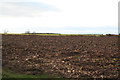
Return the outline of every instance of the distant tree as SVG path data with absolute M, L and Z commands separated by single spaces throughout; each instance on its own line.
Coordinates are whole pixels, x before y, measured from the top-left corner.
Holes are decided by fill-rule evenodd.
M 37 32 L 33 31 L 33 35 L 34 34 Z
M 58 35 L 61 36 L 61 34 Z
M 112 34 L 106 34 L 106 36 L 112 36 Z
M 30 31 L 25 31 L 25 34 L 30 34 Z
M 4 33 L 7 34 L 8 32 L 8 30 L 4 30 Z

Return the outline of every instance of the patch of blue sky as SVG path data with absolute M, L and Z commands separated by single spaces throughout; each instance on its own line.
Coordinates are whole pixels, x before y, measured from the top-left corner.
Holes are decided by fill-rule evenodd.
M 60 27 L 62 28 L 58 27 L 54 28 L 56 27 L 46 27 L 48 28 L 44 27 L 42 27 L 36 26 L 38 27 L 34 27 L 26 28 L 27 31 L 27 29 L 30 30 L 32 33 L 33 31 L 37 32 L 46 31 L 44 32 L 48 31 L 52 33 L 55 33 L 53 32 L 57 33 L 70 34 L 117 34 L 118 32 L 118 31 L 117 27 L 100 27 L 102 28 L 98 27 L 94 28 L 96 27 L 92 28 L 88 27 L 90 28 L 79 27 Z
M 66 27 L 62 30 L 66 30 L 68 34 L 69 33 L 77 33 L 75 34 L 79 33 L 81 33 L 85 34 L 83 33 L 92 34 L 118 34 L 118 27 L 114 26 L 112 27 Z
M 83 26 L 79 27 L 73 27 L 69 26 L 71 27 L 64 27 L 64 29 L 69 30 L 116 30 L 117 32 L 118 28 L 119 27 L 115 26 L 109 27 L 111 26 L 107 27 L 108 26 L 102 27 L 96 27 L 98 26 L 94 27 L 81 27 Z

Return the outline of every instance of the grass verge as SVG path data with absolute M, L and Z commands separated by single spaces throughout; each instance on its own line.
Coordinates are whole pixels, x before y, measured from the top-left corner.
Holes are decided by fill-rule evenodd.
M 31 75 L 23 74 L 19 74 L 11 73 L 10 70 L 6 69 L 8 68 L 3 68 L 2 73 L 2 78 L 27 78 L 25 79 L 30 78 L 55 78 L 53 76 L 49 76 L 44 74 L 42 75 L 37 76 L 35 75 Z

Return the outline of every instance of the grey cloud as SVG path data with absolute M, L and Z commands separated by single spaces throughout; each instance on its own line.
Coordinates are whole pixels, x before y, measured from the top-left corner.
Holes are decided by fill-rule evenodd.
M 47 11 L 59 11 L 59 9 L 54 6 L 45 4 L 38 2 L 6 2 L 2 3 L 2 5 L 0 6 L 1 12 L 0 10 L 0 15 L 16 16 L 35 16 L 40 15 L 40 13 Z

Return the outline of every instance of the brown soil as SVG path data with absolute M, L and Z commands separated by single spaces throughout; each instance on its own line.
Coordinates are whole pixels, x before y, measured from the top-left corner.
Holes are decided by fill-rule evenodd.
M 98 37 L 94 36 L 49 36 L 29 35 L 2 35 L 2 49 L 3 67 L 6 67 L 13 71 L 15 73 L 20 73 L 38 75 L 45 73 L 43 74 L 53 75 L 56 77 L 61 76 L 59 77 L 70 78 L 79 78 L 83 77 L 84 78 L 88 77 L 93 78 L 117 78 L 118 76 L 118 53 L 119 55 L 118 48 L 118 37 L 116 36 L 102 36 Z

